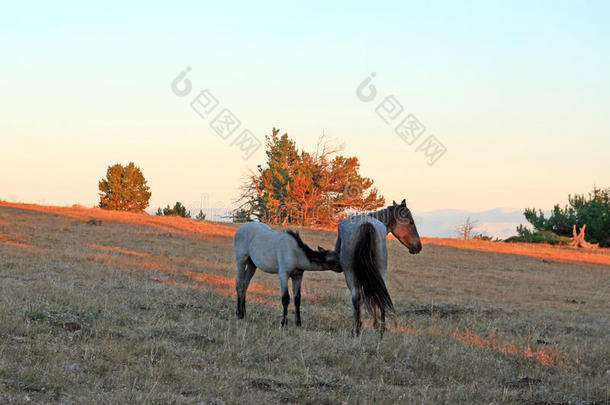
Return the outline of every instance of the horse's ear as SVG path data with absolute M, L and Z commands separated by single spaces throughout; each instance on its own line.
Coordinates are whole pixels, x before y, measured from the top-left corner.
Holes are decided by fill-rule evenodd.
M 394 199 L 393 201 L 393 206 L 396 206 L 397 204 Z
M 401 205 L 406 207 L 406 199 L 403 199 L 401 203 Z

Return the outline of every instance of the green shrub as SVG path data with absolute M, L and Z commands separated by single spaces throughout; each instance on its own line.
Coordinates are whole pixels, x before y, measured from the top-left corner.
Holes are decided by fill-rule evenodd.
M 191 218 L 190 211 L 187 211 L 185 206 L 183 206 L 181 202 L 176 202 L 173 208 L 169 206 L 171 205 L 167 205 L 167 207 L 162 209 L 158 208 L 156 215 L 163 216 L 180 216 L 186 218 Z
M 249 212 L 247 210 L 243 209 L 236 209 L 238 210 L 234 210 L 231 214 L 232 221 L 235 223 L 243 223 L 251 221 Z
M 547 243 L 553 245 L 563 245 L 571 243 L 571 238 L 565 236 L 561 236 L 549 231 L 538 231 L 532 232 L 527 229 L 521 225 L 518 229 L 519 235 L 508 238 L 505 242 L 515 242 L 538 243 Z
M 499 238 L 494 238 L 493 236 L 481 234 L 478 234 L 474 236 L 473 239 L 485 241 L 499 242 L 503 241 Z

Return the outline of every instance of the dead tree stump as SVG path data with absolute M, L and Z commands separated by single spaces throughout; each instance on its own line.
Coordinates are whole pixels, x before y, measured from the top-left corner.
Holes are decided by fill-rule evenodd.
M 573 226 L 573 234 L 572 241 L 570 244 L 571 247 L 591 249 L 598 248 L 600 244 L 592 244 L 585 241 L 585 235 L 586 223 L 581 227 L 578 233 L 575 223 Z

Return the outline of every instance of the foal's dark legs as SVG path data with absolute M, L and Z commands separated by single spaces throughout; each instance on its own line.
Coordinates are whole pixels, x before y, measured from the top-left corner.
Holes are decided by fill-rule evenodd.
M 301 300 L 301 286 L 303 275 L 302 273 L 292 276 L 292 282 L 294 299 L 295 311 L 295 322 L 296 326 L 301 326 L 300 304 Z
M 290 301 L 290 296 L 287 290 L 282 296 L 283 314 L 281 325 L 283 327 L 285 326 L 287 322 L 286 317 L 287 319 L 287 314 L 288 308 Z
M 281 327 L 285 326 L 287 322 L 286 320 L 288 308 L 290 301 L 290 296 L 288 290 L 288 273 L 279 269 L 280 280 L 280 284 L 282 295 L 281 299 L 283 307 L 283 314 L 281 323 Z
M 250 282 L 256 270 L 256 266 L 248 256 L 244 261 L 238 261 L 237 266 L 236 284 L 237 300 L 237 309 L 236 314 L 239 319 L 244 318 L 246 313 L 246 293 Z
M 245 286 L 247 258 L 236 257 L 236 288 L 237 302 L 236 315 L 238 319 L 244 318 L 245 314 L 245 294 L 246 290 Z

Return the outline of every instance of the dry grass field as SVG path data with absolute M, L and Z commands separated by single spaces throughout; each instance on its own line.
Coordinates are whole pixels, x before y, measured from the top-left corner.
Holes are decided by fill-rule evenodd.
M 389 289 L 397 310 L 383 339 L 369 325 L 358 339 L 351 336 L 351 306 L 343 275 L 331 272 L 305 273 L 302 327 L 278 328 L 281 315 L 278 277 L 258 271 L 248 292 L 248 314 L 244 321 L 235 320 L 234 266 L 232 236 L 237 226 L 182 219 L 106 212 L 98 209 L 48 207 L 1 203 L 0 208 L 0 402 L 81 403 L 318 403 L 433 403 L 607 404 L 609 396 L 610 322 L 610 254 L 603 250 L 588 254 L 568 249 L 497 244 L 469 245 L 449 240 L 426 239 L 422 253 L 412 257 L 397 241 L 389 241 Z M 327 231 L 301 230 L 302 238 L 311 245 L 333 246 L 335 235 Z

